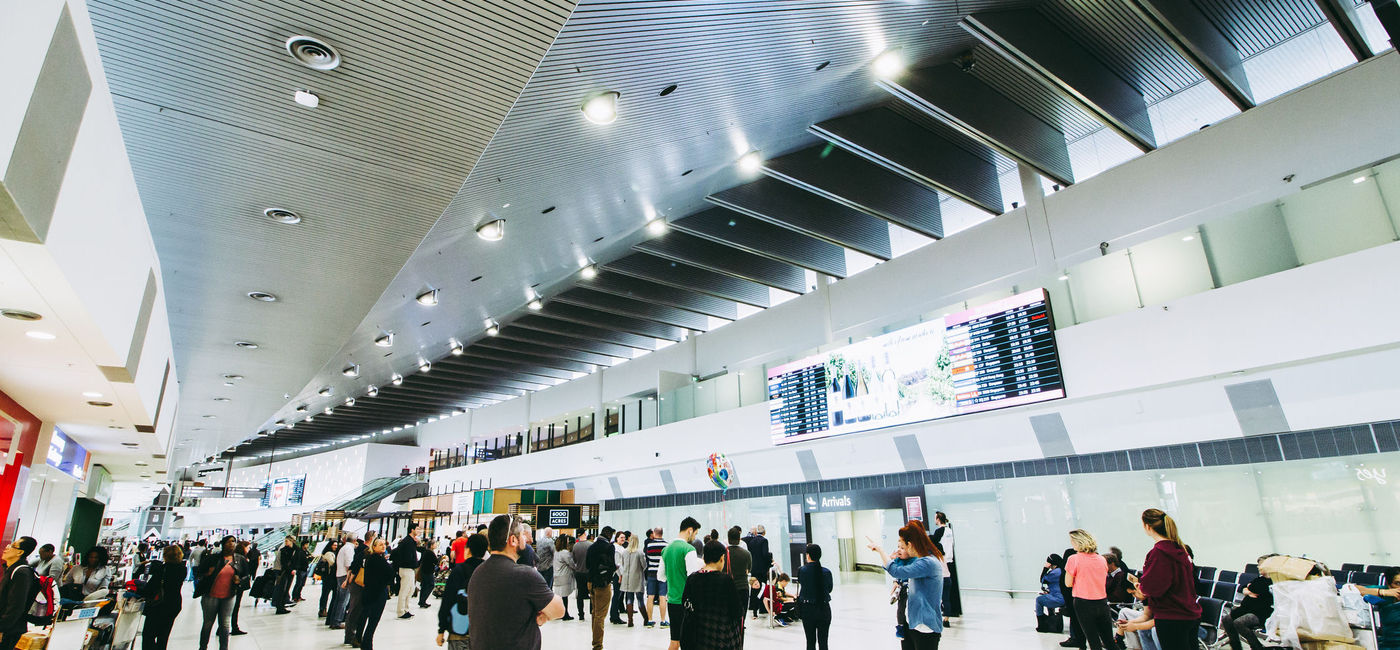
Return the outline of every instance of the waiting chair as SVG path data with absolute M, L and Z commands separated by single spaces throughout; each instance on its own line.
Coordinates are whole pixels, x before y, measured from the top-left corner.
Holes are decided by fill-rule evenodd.
M 1345 563 L 1341 565 L 1340 570 L 1350 573 L 1351 572 L 1364 572 L 1364 566 L 1360 564 L 1355 564 Z
M 1224 636 L 1221 632 L 1225 601 L 1215 598 L 1203 597 L 1197 600 L 1202 610 L 1201 627 L 1205 634 L 1205 638 L 1201 640 L 1208 646 L 1214 644 Z
M 1374 573 L 1383 574 L 1394 567 L 1389 566 L 1375 565 L 1368 565 L 1365 569 L 1365 573 Z
M 1352 584 L 1370 586 L 1381 585 L 1383 580 L 1383 574 L 1363 572 L 1358 571 L 1350 574 L 1348 582 Z
M 1338 585 L 1346 584 L 1350 573 L 1351 572 L 1339 570 L 1332 570 L 1331 573 Z
M 1227 571 L 1223 570 L 1218 572 L 1216 579 L 1219 582 L 1223 582 L 1236 583 L 1239 573 L 1234 571 Z
M 1214 587 L 1213 581 L 1198 579 L 1196 582 L 1196 593 L 1198 597 L 1210 597 Z
M 1235 583 L 1241 586 L 1246 586 L 1259 577 L 1259 574 L 1249 573 L 1241 573 Z
M 1257 574 L 1259 573 L 1258 565 L 1253 563 L 1245 565 L 1244 573 Z
M 1233 603 L 1239 586 L 1232 582 L 1216 582 L 1214 585 L 1211 598 L 1223 601 L 1227 603 Z
M 1217 568 L 1213 567 L 1197 566 L 1197 578 L 1202 580 L 1213 581 L 1217 572 Z

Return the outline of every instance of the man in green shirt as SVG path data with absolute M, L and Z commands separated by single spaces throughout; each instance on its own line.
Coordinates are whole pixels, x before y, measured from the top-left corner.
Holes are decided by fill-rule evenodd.
M 667 584 L 666 593 L 669 617 L 671 622 L 669 650 L 679 650 L 681 632 L 683 628 L 684 609 L 682 605 L 684 589 L 687 576 L 702 567 L 703 563 L 697 555 L 692 543 L 701 527 L 700 523 L 692 517 L 686 517 L 680 524 L 679 538 L 671 542 L 662 553 L 662 565 L 664 577 Z

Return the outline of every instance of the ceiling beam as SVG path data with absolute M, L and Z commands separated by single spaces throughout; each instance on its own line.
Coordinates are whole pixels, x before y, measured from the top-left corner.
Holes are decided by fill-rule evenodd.
M 1156 145 L 1145 100 L 1140 92 L 1124 81 L 1075 40 L 1033 9 L 1016 10 L 971 14 L 960 22 L 961 27 L 1021 70 L 1074 103 L 1144 152 L 1155 149 Z
M 624 316 L 552 300 L 538 313 L 544 317 L 646 337 L 679 342 L 685 338 L 685 329 L 668 325 L 651 320 Z
M 845 249 L 832 243 L 805 235 L 793 230 L 723 208 L 714 208 L 671 222 L 671 227 L 691 235 L 731 246 L 747 252 L 837 278 L 846 278 Z
M 562 358 L 552 358 L 538 353 L 543 352 L 537 349 L 535 353 L 525 353 L 473 346 L 467 353 L 471 361 L 484 365 L 489 364 L 504 368 L 517 368 L 516 372 L 531 374 L 550 379 L 572 379 L 575 373 L 590 373 L 594 368 L 593 364 Z
M 737 305 L 733 302 L 702 293 L 660 284 L 629 276 L 608 271 L 600 270 L 595 278 L 579 285 L 616 295 L 679 308 L 731 321 L 737 319 Z
M 827 143 L 765 161 L 762 170 L 766 174 L 827 199 L 880 218 L 934 239 L 942 239 L 944 231 L 941 216 L 941 199 L 935 190 L 910 180 Z
M 512 339 L 508 339 L 497 336 L 480 340 L 472 345 L 472 350 L 478 353 L 488 351 L 518 357 L 530 365 L 542 368 L 568 370 L 552 364 L 557 361 L 569 361 L 598 366 L 607 367 L 615 363 L 616 358 L 608 355 L 564 348 L 554 348 Z M 521 370 L 517 372 L 528 373 L 532 371 Z
M 503 327 L 496 338 L 543 346 L 554 349 L 569 350 L 605 355 L 619 359 L 630 359 L 633 355 L 633 349 L 625 346 L 561 334 L 519 327 Z
M 825 121 L 809 127 L 809 131 L 852 153 L 914 181 L 930 186 L 994 215 L 1000 215 L 1004 210 L 996 167 L 989 159 L 974 154 L 951 141 L 926 129 L 885 106 Z
M 1319 9 L 1327 18 L 1343 41 L 1348 47 L 1359 62 L 1368 58 L 1375 56 L 1363 34 L 1359 20 L 1357 16 L 1355 3 L 1350 0 L 1315 0 Z
M 887 222 L 841 203 L 834 202 L 774 178 L 766 177 L 707 196 L 707 201 L 751 217 L 872 256 L 882 260 L 890 260 L 892 256 Z
M 564 303 L 620 315 L 645 319 L 676 327 L 697 331 L 705 331 L 709 329 L 709 321 L 705 315 L 677 308 L 615 295 L 598 291 L 581 285 L 556 296 L 554 300 Z
M 910 70 L 895 78 L 878 80 L 877 84 L 905 104 L 938 121 L 1063 185 L 1073 184 L 1074 180 L 1065 135 L 978 79 L 951 63 Z
M 1400 43 L 1400 3 L 1395 0 L 1371 0 L 1371 5 L 1380 23 L 1387 33 L 1392 47 L 1397 47 L 1397 43 Z
M 671 231 L 664 235 L 643 241 L 635 245 L 636 249 L 671 261 L 689 264 L 700 268 L 794 293 L 804 293 L 805 277 L 802 269 L 681 232 Z
M 653 351 L 657 348 L 656 337 L 652 337 L 617 331 L 605 328 L 547 317 L 542 314 L 531 314 L 518 319 L 511 324 L 519 327 L 548 333 L 588 339 L 642 350 Z
M 606 269 L 626 275 L 682 289 L 691 290 L 719 298 L 766 309 L 771 302 L 768 287 L 758 283 L 642 253 L 630 255 L 605 265 Z
M 1127 5 L 1131 8 L 1174 49 L 1224 94 L 1241 111 L 1248 110 L 1255 105 L 1238 50 L 1228 39 L 1193 2 L 1182 0 L 1127 0 Z

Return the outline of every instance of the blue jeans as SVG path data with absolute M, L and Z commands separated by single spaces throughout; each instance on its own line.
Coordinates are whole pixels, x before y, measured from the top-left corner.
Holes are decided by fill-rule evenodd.
M 348 587 L 337 586 L 329 608 L 326 621 L 328 626 L 333 626 L 345 623 L 346 609 L 348 602 Z
M 1054 613 L 1050 610 L 1064 606 L 1064 600 L 1048 594 L 1043 594 L 1036 597 L 1035 602 L 1035 608 L 1037 616 L 1048 615 Z

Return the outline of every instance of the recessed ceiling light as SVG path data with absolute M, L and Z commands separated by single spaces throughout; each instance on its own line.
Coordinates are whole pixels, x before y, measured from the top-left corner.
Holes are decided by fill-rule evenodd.
M 1193 241 L 1196 237 L 1193 235 L 1188 235 L 1190 234 L 1183 236 L 1182 241 L 1187 242 Z
M 327 386 L 319 390 L 318 393 L 320 396 L 327 397 L 331 396 L 333 393 L 333 387 Z
M 438 305 L 439 289 L 430 289 L 421 293 L 416 296 L 416 301 L 425 306 L 434 306 Z
M 114 405 L 110 402 L 100 401 L 88 401 L 87 404 L 96 407 L 110 407 Z
M 654 235 L 660 235 L 666 233 L 668 226 L 664 219 L 658 218 L 647 223 L 647 228 L 648 232 Z
M 41 320 L 42 316 L 36 313 L 24 310 L 6 308 L 8 309 L 0 309 L 0 315 L 16 320 L 31 322 Z
M 329 406 L 328 406 L 323 409 L 323 412 L 327 415 L 331 415 L 335 412 L 334 411 L 333 407 Z
M 821 63 L 816 67 L 815 71 L 820 71 L 824 69 L 830 65 L 830 60 Z
M 886 50 L 877 56 L 872 63 L 872 69 L 876 76 L 882 79 L 890 79 L 902 73 L 905 67 L 905 63 L 902 54 L 897 47 Z
M 308 423 L 314 422 L 314 416 L 307 416 L 304 421 Z
M 259 345 L 255 343 L 246 341 L 235 341 L 234 344 L 237 347 L 241 349 L 252 350 L 258 349 Z
M 397 386 L 402 384 L 404 380 L 402 376 L 395 373 L 392 377 L 391 381 L 393 385 Z
M 214 419 L 218 416 L 211 414 L 207 414 L 202 416 L 205 419 Z
M 251 291 L 246 294 L 248 297 L 258 301 L 267 302 L 274 302 L 278 300 L 277 296 L 271 293 L 262 291 Z
M 294 94 L 294 101 L 300 105 L 309 108 L 317 108 L 319 104 L 319 98 L 316 94 L 303 90 L 297 90 Z
M 26 332 L 26 336 L 33 339 L 47 341 L 56 339 L 56 335 L 48 332 L 35 330 Z
M 597 275 L 597 269 L 595 265 L 590 264 L 583 267 L 580 273 L 582 278 L 588 280 L 594 279 Z
M 479 238 L 488 241 L 499 241 L 503 238 L 505 221 L 504 219 L 495 219 L 477 226 L 476 232 Z
M 1367 176 L 1361 176 L 1353 179 L 1353 184 L 1359 184 L 1363 183 L 1367 180 Z
M 595 124 L 603 125 L 610 124 L 618 118 L 617 103 L 620 94 L 613 91 L 607 91 L 595 95 L 588 99 L 581 108 L 586 119 Z
M 527 303 L 527 308 L 532 311 L 540 311 L 543 307 L 542 301 L 538 298 L 534 298 Z
M 384 333 L 374 339 L 374 345 L 381 347 L 391 347 L 393 344 L 393 333 Z
M 751 174 L 760 171 L 763 163 L 763 159 L 761 153 L 755 150 L 746 153 L 738 159 L 738 164 L 739 168 L 743 173 Z
M 452 340 L 450 343 L 450 351 L 453 356 L 459 356 L 464 353 L 464 349 L 463 345 L 459 342 Z
M 1067 281 L 1071 278 L 1066 274 L 1063 274 L 1058 277 L 1059 282 L 1060 281 Z
M 431 366 L 430 362 L 424 360 L 420 362 L 419 368 L 420 372 L 425 372 L 423 373 L 429 372 Z
M 82 393 L 82 396 L 90 398 L 102 398 L 103 394 L 99 392 L 93 391 L 86 391 Z
M 275 423 L 276 426 L 286 426 L 286 421 L 284 420 L 277 420 Z
M 352 363 L 352 364 L 342 369 L 342 373 L 344 376 L 351 377 L 358 377 L 360 369 L 358 365 Z
M 212 401 L 219 402 L 229 402 L 230 400 L 229 398 L 223 397 L 217 397 L 212 399 L 214 400 Z
M 345 404 L 347 407 L 356 405 L 355 404 L 355 399 L 352 397 L 347 397 L 345 400 Z
M 291 56 L 304 66 L 319 71 L 329 71 L 338 67 L 341 62 L 341 56 L 335 48 L 323 40 L 312 36 L 304 35 L 293 35 L 286 41 L 285 48 Z
M 275 222 L 282 224 L 290 225 L 300 223 L 302 219 L 300 215 L 293 211 L 282 208 L 268 208 L 263 211 L 264 215 Z
M 373 385 L 369 385 L 367 389 L 366 393 L 368 397 L 376 397 L 379 391 L 377 387 Z
M 302 413 L 306 413 L 308 409 L 306 405 L 300 405 L 295 408 L 295 412 Z
M 496 336 L 499 332 L 499 326 L 495 321 L 488 319 L 484 323 L 486 328 L 485 333 L 489 336 Z

